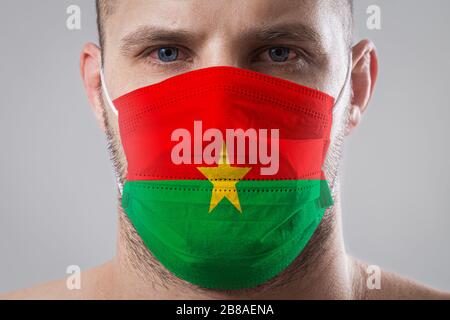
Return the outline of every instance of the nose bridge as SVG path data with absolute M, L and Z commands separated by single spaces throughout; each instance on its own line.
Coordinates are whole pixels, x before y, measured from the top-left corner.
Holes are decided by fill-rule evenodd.
M 237 42 L 230 35 L 226 35 L 222 33 L 218 33 L 213 36 L 207 40 L 205 45 L 201 53 L 200 66 L 202 68 L 212 67 L 217 66 L 228 66 L 241 68 L 245 67 L 243 63 L 244 59 L 242 50 Z

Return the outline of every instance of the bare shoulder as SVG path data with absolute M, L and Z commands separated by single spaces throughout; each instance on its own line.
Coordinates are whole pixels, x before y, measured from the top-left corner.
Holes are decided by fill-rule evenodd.
M 93 299 L 102 299 L 106 298 L 97 289 L 100 283 L 104 282 L 107 276 L 109 267 L 108 264 L 106 264 L 97 268 L 81 273 L 81 289 L 70 290 L 67 284 L 67 279 L 63 279 L 39 285 L 29 288 L 5 294 L 0 294 L 0 300 L 70 300 Z
M 368 289 L 368 286 L 366 285 L 367 275 L 366 271 L 368 267 L 366 263 L 353 259 L 355 265 L 359 274 L 361 275 L 360 280 L 361 286 L 360 295 L 362 299 L 372 299 L 395 300 L 450 300 L 450 293 L 437 290 L 412 280 L 387 271 L 381 270 L 380 287 L 379 289 Z

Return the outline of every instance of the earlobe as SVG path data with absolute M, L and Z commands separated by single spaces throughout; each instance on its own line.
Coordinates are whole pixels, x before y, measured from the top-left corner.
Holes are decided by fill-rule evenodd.
M 104 108 L 101 97 L 100 82 L 100 70 L 101 66 L 99 64 L 101 53 L 100 49 L 96 44 L 89 43 L 84 46 L 80 60 L 80 68 L 82 79 L 88 98 L 92 110 L 97 120 L 99 126 L 103 132 L 106 132 L 104 113 Z
M 364 40 L 353 47 L 352 81 L 352 96 L 350 114 L 349 113 L 348 134 L 360 123 L 362 116 L 366 110 L 370 100 L 373 94 L 378 73 L 378 63 L 376 50 L 374 44 L 368 40 Z
M 358 106 L 352 106 L 350 112 L 349 118 L 349 122 L 351 127 L 355 127 L 360 123 L 362 115 L 361 110 L 362 109 Z

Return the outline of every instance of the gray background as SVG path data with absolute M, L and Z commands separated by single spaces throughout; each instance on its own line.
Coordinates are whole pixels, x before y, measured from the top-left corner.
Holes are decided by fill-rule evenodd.
M 68 265 L 75 264 L 85 269 L 99 265 L 114 256 L 116 236 L 116 211 L 114 178 L 106 149 L 106 141 L 98 128 L 87 102 L 78 71 L 79 54 L 84 43 L 96 39 L 94 4 L 92 0 L 42 0 L 38 1 L 0 0 L 0 291 L 8 291 L 64 277 Z M 374 40 L 379 50 L 381 71 L 376 93 L 362 125 L 347 142 L 343 178 L 343 210 L 346 245 L 350 253 L 366 261 L 441 289 L 450 290 L 449 177 L 449 155 L 450 111 L 449 98 L 450 50 L 449 23 L 450 1 L 391 0 L 375 1 L 356 0 L 357 39 L 367 37 Z M 382 31 L 371 31 L 366 28 L 366 8 L 372 3 L 382 8 Z M 72 3 L 82 8 L 82 31 L 66 30 L 66 8 Z

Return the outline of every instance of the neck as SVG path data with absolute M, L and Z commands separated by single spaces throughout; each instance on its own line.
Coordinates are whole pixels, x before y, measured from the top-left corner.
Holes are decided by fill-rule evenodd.
M 357 282 L 356 270 L 352 261 L 345 252 L 342 234 L 340 196 L 338 191 L 335 197 L 335 205 L 326 212 L 326 219 L 330 220 L 321 224 L 317 233 L 325 234 L 325 236 L 318 236 L 316 240 L 312 239 L 302 255 L 284 272 L 268 283 L 253 289 L 230 291 L 222 291 L 202 289 L 192 285 L 177 278 L 170 273 L 149 253 L 142 241 L 120 208 L 119 236 L 117 255 L 108 267 L 110 273 L 108 291 L 117 293 L 113 298 L 120 299 L 205 299 L 340 299 L 350 299 L 355 297 L 354 289 Z

